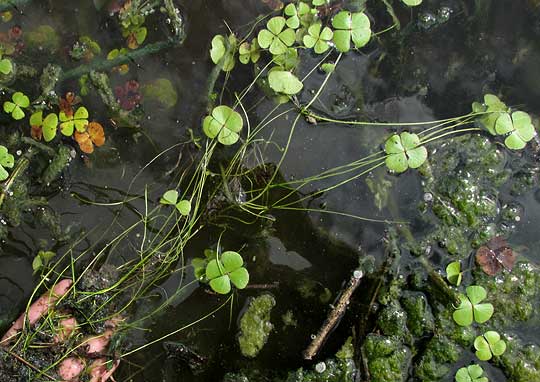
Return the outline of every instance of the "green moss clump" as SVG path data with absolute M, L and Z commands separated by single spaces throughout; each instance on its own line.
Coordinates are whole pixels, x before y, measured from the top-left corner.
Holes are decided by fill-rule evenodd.
M 410 332 L 415 336 L 419 337 L 433 332 L 435 327 L 434 318 L 426 296 L 424 293 L 420 292 L 404 291 L 401 299 L 401 303 L 407 315 L 407 326 Z
M 48 185 L 58 178 L 62 172 L 72 160 L 71 155 L 71 150 L 68 146 L 60 145 L 55 156 L 51 160 L 49 164 L 44 171 L 41 177 L 42 183 Z
M 366 339 L 363 345 L 364 353 L 367 358 L 367 362 L 372 382 L 403 382 L 407 380 L 409 366 L 411 361 L 411 352 L 408 347 L 404 346 L 400 340 L 396 337 L 390 337 L 374 334 L 369 334 Z
M 451 370 L 452 364 L 458 361 L 463 350 L 455 343 L 448 338 L 443 336 L 434 336 L 426 346 L 426 348 L 415 368 L 415 377 L 424 382 L 438 381 L 448 375 Z
M 240 320 L 240 334 L 238 338 L 241 352 L 244 356 L 252 358 L 257 356 L 257 355 L 266 343 L 273 326 L 270 321 L 271 310 L 276 304 L 274 297 L 268 294 L 264 294 L 250 301 L 248 308 Z
M 167 79 L 163 78 L 159 78 L 152 83 L 146 85 L 142 87 L 143 94 L 146 98 L 153 99 L 159 102 L 163 107 L 168 109 L 174 107 L 176 104 L 178 99 L 178 95 L 172 83 Z
M 24 34 L 26 43 L 30 48 L 34 49 L 45 50 L 50 52 L 54 52 L 59 49 L 60 45 L 60 39 L 58 35 L 53 27 L 49 25 L 39 25 L 36 29 L 29 31 Z
M 508 382 L 540 382 L 540 349 L 538 346 L 530 344 L 524 346 L 518 339 L 505 337 L 507 348 L 506 352 L 501 356 L 499 361 L 508 377 Z
M 402 308 L 398 301 L 394 301 L 382 309 L 378 317 L 378 325 L 384 335 L 389 336 L 396 336 L 402 339 L 405 337 L 409 338 L 410 334 L 408 333 L 407 324 L 407 316 L 406 312 Z
M 356 369 L 354 363 L 351 359 L 342 360 L 336 359 L 330 359 L 316 365 L 314 370 L 306 371 L 302 369 L 290 373 L 284 382 L 353 382 Z

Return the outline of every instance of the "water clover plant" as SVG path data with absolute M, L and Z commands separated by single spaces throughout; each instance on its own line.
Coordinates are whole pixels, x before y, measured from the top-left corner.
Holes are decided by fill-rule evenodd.
M 420 145 L 420 138 L 415 134 L 403 132 L 400 135 L 394 134 L 385 142 L 385 151 L 388 155 L 385 162 L 387 167 L 391 170 L 400 173 L 405 171 L 409 168 L 418 168 L 426 161 L 428 153 L 426 148 Z
M 417 6 L 421 4 L 423 0 L 402 0 L 404 4 L 405 4 L 410 7 L 412 7 Z
M 479 116 L 477 120 L 480 125 L 493 135 L 496 135 L 495 126 L 497 120 L 503 112 L 507 112 L 508 108 L 498 97 L 492 94 L 485 94 L 484 97 L 484 103 L 482 104 L 475 102 L 472 105 L 473 114 L 478 112 Z
M 242 130 L 243 124 L 243 120 L 240 114 L 229 107 L 224 105 L 215 107 L 212 111 L 210 115 L 206 116 L 203 122 L 203 131 L 208 137 L 213 139 L 217 137 L 218 141 L 224 145 L 231 145 L 237 142 L 240 137 L 238 133 Z
M 90 154 L 94 152 L 94 146 L 98 147 L 102 146 L 105 142 L 105 136 L 103 126 L 99 123 L 94 121 L 89 123 L 85 132 L 75 131 L 74 137 L 75 141 L 79 144 L 80 149 L 85 153 Z
M 321 23 L 315 23 L 308 28 L 308 34 L 303 37 L 303 41 L 304 45 L 308 48 L 314 48 L 315 53 L 321 54 L 327 51 L 330 47 L 328 43 L 333 37 L 333 33 L 331 29 L 327 27 L 322 27 Z
M 332 19 L 332 24 L 334 28 L 333 39 L 337 49 L 341 52 L 348 52 L 351 48 L 351 39 L 357 49 L 364 46 L 369 42 L 371 35 L 370 22 L 368 17 L 363 12 L 353 13 L 346 11 L 341 11 Z
M 237 41 L 235 36 L 231 35 L 227 38 L 221 35 L 216 35 L 212 40 L 211 45 L 210 56 L 214 64 L 219 65 L 223 71 L 228 72 L 234 68 L 235 64 L 235 60 L 234 55 L 236 48 Z
M 474 342 L 474 346 L 476 350 L 476 355 L 480 360 L 484 361 L 488 361 L 494 356 L 499 356 L 503 354 L 506 350 L 506 345 L 505 341 L 501 339 L 499 333 L 492 331 L 488 331 L 481 336 L 476 337 Z
M 174 205 L 181 215 L 188 216 L 191 211 L 191 202 L 188 200 L 179 200 L 179 195 L 178 191 L 174 190 L 167 190 L 160 199 L 160 203 L 166 205 Z
M 289 16 L 286 21 L 286 25 L 291 28 L 296 29 L 300 27 L 301 21 L 305 16 L 310 14 L 311 9 L 308 4 L 300 1 L 296 7 L 295 4 L 291 3 L 286 6 L 284 10 L 285 15 Z
M 516 150 L 523 149 L 530 140 L 535 136 L 536 132 L 529 115 L 522 111 L 516 111 L 511 114 L 508 113 L 504 113 L 500 115 L 495 124 L 495 130 L 497 134 L 506 135 L 504 143 L 508 148 Z
M 1 58 L 2 56 L 0 53 L 0 73 L 7 75 L 12 72 L 13 68 L 13 65 L 10 59 L 5 58 Z
M 295 41 L 296 37 L 294 30 L 286 26 L 286 21 L 284 17 L 278 16 L 269 20 L 266 25 L 266 29 L 261 30 L 258 35 L 258 42 L 261 47 L 265 49 L 269 48 L 270 53 L 276 55 L 285 53 L 288 47 L 292 46 Z
M 298 57 L 298 53 L 297 49 L 293 48 L 288 48 L 285 53 L 279 55 L 273 56 L 273 60 L 276 65 L 283 70 L 289 71 L 295 69 L 299 61 Z M 276 68 L 272 70 L 277 70 Z
M 288 71 L 276 70 L 270 72 L 268 78 L 270 88 L 278 93 L 290 95 L 296 94 L 302 90 L 303 86 L 302 82 L 298 79 L 295 75 Z
M 63 135 L 68 136 L 73 135 L 75 129 L 79 132 L 84 132 L 89 122 L 88 120 L 89 114 L 87 109 L 83 105 L 76 110 L 74 114 L 70 115 L 63 111 L 59 113 L 60 124 L 60 128 Z
M 29 121 L 33 131 L 41 129 L 38 137 L 42 135 L 45 141 L 49 142 L 54 139 L 57 133 L 58 120 L 58 116 L 53 113 L 48 114 L 43 120 L 43 111 L 39 111 L 32 114 Z
M 8 152 L 8 150 L 5 146 L 1 145 L 0 146 L 0 181 L 4 181 L 5 180 L 9 177 L 9 173 L 7 172 L 6 168 L 13 168 L 14 164 L 14 156 Z
M 461 284 L 463 274 L 462 274 L 461 270 L 461 266 L 459 261 L 454 261 L 449 264 L 446 268 L 446 272 L 448 281 L 452 284 L 458 286 Z
M 488 378 L 483 376 L 484 372 L 481 366 L 474 364 L 467 367 L 462 367 L 456 372 L 455 379 L 456 382 L 489 382 Z
M 3 108 L 6 113 L 10 114 L 16 120 L 20 120 L 25 117 L 25 113 L 24 113 L 23 109 L 29 107 L 30 103 L 29 98 L 21 92 L 15 92 L 12 96 L 12 102 L 8 101 L 4 102 Z
M 251 43 L 247 42 L 242 43 L 239 47 L 239 61 L 244 64 L 248 64 L 250 62 L 255 63 L 259 60 L 260 56 L 260 47 L 258 43 L 257 38 L 254 38 Z
M 481 303 L 487 296 L 486 290 L 480 286 L 470 286 L 466 288 L 466 295 L 460 294 L 459 298 L 461 302 L 453 314 L 453 318 L 456 323 L 461 326 L 470 326 L 473 322 L 484 323 L 490 319 L 494 311 L 493 305 L 489 303 Z
M 209 285 L 216 293 L 223 294 L 228 294 L 231 289 L 231 283 L 239 289 L 244 289 L 247 285 L 249 281 L 249 274 L 246 268 L 243 267 L 244 263 L 240 254 L 233 251 L 227 251 L 222 254 L 220 258 L 214 259 L 208 262 L 206 269 L 206 277 L 209 281 Z

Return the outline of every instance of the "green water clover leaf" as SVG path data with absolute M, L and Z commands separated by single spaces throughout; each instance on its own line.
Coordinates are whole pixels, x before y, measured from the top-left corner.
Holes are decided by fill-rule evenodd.
M 73 115 L 67 115 L 64 111 L 60 111 L 59 116 L 61 133 L 66 136 L 72 136 L 75 128 L 79 133 L 84 133 L 89 122 L 88 120 L 89 114 L 87 109 L 83 105 L 77 109 Z
M 315 23 L 308 28 L 308 34 L 303 37 L 303 41 L 304 45 L 308 48 L 314 48 L 315 53 L 321 54 L 327 51 L 330 47 L 328 43 L 333 37 L 333 33 L 331 29 L 327 27 L 322 28 L 321 23 Z
M 291 28 L 295 29 L 299 28 L 300 24 L 301 24 L 301 20 L 305 15 L 309 14 L 311 9 L 308 4 L 304 3 L 305 2 L 300 2 L 296 7 L 292 2 L 286 6 L 284 10 L 285 15 L 289 16 L 286 21 L 286 25 Z
M 461 271 L 461 265 L 459 261 L 455 261 L 450 263 L 449 263 L 447 267 L 446 268 L 446 272 L 448 281 L 452 284 L 458 286 L 461 284 L 463 274 Z
M 260 31 L 258 35 L 258 42 L 261 47 L 265 49 L 269 48 L 270 53 L 277 55 L 285 53 L 288 47 L 292 46 L 295 41 L 296 37 L 294 30 L 290 28 L 285 28 L 286 24 L 285 18 L 278 16 L 271 19 L 267 22 L 267 28 Z
M 188 200 L 182 200 L 178 201 L 179 197 L 178 191 L 174 190 L 167 190 L 160 199 L 160 203 L 166 205 L 174 205 L 181 215 L 188 216 L 191 211 L 191 202 Z
M 239 61 L 243 64 L 247 64 L 250 62 L 255 63 L 259 60 L 260 56 L 260 47 L 258 43 L 257 38 L 254 38 L 251 43 L 247 42 L 242 43 L 239 47 Z
M 483 376 L 484 371 L 481 366 L 474 364 L 467 367 L 463 367 L 458 370 L 455 376 L 455 382 L 489 382 L 488 378 Z
M 484 128 L 492 135 L 497 135 L 495 128 L 496 122 L 500 115 L 508 110 L 507 105 L 501 101 L 498 97 L 492 94 L 484 94 L 484 103 L 474 102 L 472 105 L 472 109 L 473 113 L 478 113 L 479 115 L 477 118 L 478 123 Z
M 1 145 L 0 146 L 0 181 L 2 181 L 6 180 L 9 176 L 9 174 L 5 168 L 13 168 L 14 164 L 14 156 L 8 152 L 8 150 L 5 146 Z
M 213 63 L 220 66 L 223 71 L 228 72 L 234 68 L 235 64 L 235 60 L 234 55 L 236 48 L 237 40 L 235 36 L 231 34 L 227 39 L 221 35 L 217 35 L 212 39 L 210 53 L 211 59 Z
M 492 304 L 488 303 L 479 303 L 487 297 L 487 292 L 482 286 L 470 286 L 466 288 L 466 296 L 460 293 L 459 298 L 461 302 L 453 314 L 453 318 L 456 323 L 461 326 L 470 326 L 474 321 L 478 323 L 483 323 L 489 320 L 493 314 L 494 308 Z
M 312 4 L 315 6 L 322 6 L 328 4 L 329 4 L 329 0 L 312 0 Z
M 476 337 L 474 342 L 474 346 L 476 350 L 476 355 L 480 360 L 484 361 L 488 361 L 494 356 L 499 356 L 503 354 L 506 350 L 506 345 L 505 341 L 501 339 L 499 333 L 492 331 L 488 331 L 481 336 Z
M 394 134 L 385 142 L 385 151 L 388 155 L 385 162 L 387 167 L 391 170 L 400 173 L 405 171 L 409 168 L 418 168 L 426 161 L 428 153 L 426 148 L 420 145 L 420 138 L 415 134 L 403 132 L 400 135 Z
M 333 40 L 337 49 L 341 52 L 346 52 L 351 49 L 350 42 L 352 40 L 356 48 L 360 48 L 366 45 L 369 41 L 371 36 L 370 21 L 368 17 L 363 12 L 353 13 L 346 11 L 341 11 L 332 19 L 332 24 L 335 30 L 333 34 Z
M 268 78 L 270 88 L 276 92 L 285 94 L 292 95 L 296 94 L 302 90 L 303 86 L 302 82 L 298 79 L 295 75 L 288 71 L 274 70 L 269 73 Z
M 511 114 L 507 113 L 504 113 L 500 115 L 495 124 L 495 130 L 497 134 L 506 135 L 505 142 L 506 147 L 516 150 L 523 149 L 529 141 L 533 138 L 536 133 L 535 129 L 532 123 L 531 117 L 526 113 L 522 111 L 516 111 Z
M 417 6 L 421 4 L 423 0 L 402 0 L 404 4 L 405 4 L 410 7 L 412 7 Z
M 0 71 L 1 74 L 7 75 L 12 72 L 13 68 L 13 65 L 11 60 L 6 58 L 2 58 L 4 59 L 0 59 Z M 0 58 L 2 57 L 1 53 L 0 55 Z
M 209 281 L 209 285 L 216 293 L 223 294 L 228 294 L 231 289 L 231 282 L 237 289 L 244 289 L 247 285 L 249 281 L 249 274 L 246 268 L 243 267 L 244 263 L 240 254 L 233 251 L 225 251 L 219 259 L 214 259 L 208 262 L 206 269 L 206 277 Z
M 229 107 L 224 105 L 215 107 L 212 111 L 210 115 L 206 116 L 203 122 L 203 131 L 208 137 L 212 139 L 217 137 L 219 142 L 225 145 L 231 145 L 237 142 L 240 137 L 238 133 L 242 130 L 243 124 L 243 120 L 240 114 Z
M 25 112 L 21 109 L 26 108 L 30 105 L 29 98 L 21 92 L 15 92 L 12 96 L 12 102 L 8 101 L 4 102 L 3 108 L 6 113 L 10 114 L 16 120 L 20 120 L 25 117 Z
M 29 122 L 32 127 L 41 127 L 43 135 L 44 141 L 49 142 L 54 139 L 57 133 L 58 120 L 58 116 L 53 113 L 48 114 L 43 120 L 43 111 L 39 111 L 32 114 Z

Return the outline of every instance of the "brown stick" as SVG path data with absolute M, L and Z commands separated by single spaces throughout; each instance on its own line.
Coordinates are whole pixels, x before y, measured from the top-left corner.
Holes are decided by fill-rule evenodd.
M 310 360 L 317 354 L 329 335 L 345 312 L 351 297 L 354 292 L 359 285 L 364 275 L 363 270 L 355 270 L 348 282 L 346 287 L 340 296 L 334 308 L 332 309 L 324 323 L 315 337 L 303 353 L 303 359 Z

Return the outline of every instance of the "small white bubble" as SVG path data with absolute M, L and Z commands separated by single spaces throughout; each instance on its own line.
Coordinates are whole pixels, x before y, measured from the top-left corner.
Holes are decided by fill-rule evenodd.
M 323 373 L 326 369 L 326 364 L 324 362 L 320 362 L 315 365 L 315 371 L 319 373 Z

